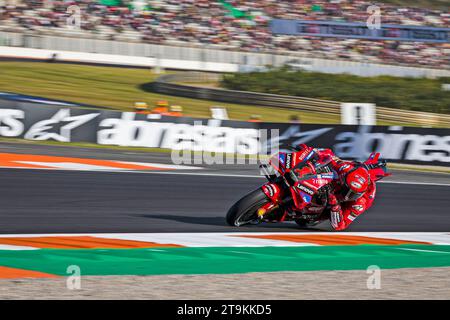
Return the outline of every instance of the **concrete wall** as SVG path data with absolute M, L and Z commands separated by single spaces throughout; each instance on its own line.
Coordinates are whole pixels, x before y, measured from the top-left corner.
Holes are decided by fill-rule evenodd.
M 174 46 L 96 39 L 72 38 L 59 36 L 39 35 L 29 35 L 7 32 L 0 32 L 0 45 L 7 46 L 40 49 L 67 53 L 71 52 L 80 52 L 88 54 L 99 54 L 99 56 L 88 56 L 98 58 L 102 55 L 123 56 L 123 64 L 149 66 L 149 63 L 153 65 L 160 61 L 162 66 L 176 69 L 187 69 L 192 65 L 194 70 L 227 72 L 245 69 L 250 70 L 255 67 L 260 67 L 269 65 L 280 66 L 290 60 L 299 58 L 308 65 L 309 70 L 328 73 L 347 73 L 364 76 L 390 75 L 399 76 L 426 77 L 432 78 L 443 76 L 450 76 L 450 70 L 400 66 L 338 60 L 318 59 L 304 56 L 311 53 L 303 52 L 291 52 L 285 55 L 264 53 L 244 52 L 217 49 L 213 46 L 198 47 Z M 144 58 L 157 60 L 140 60 Z M 167 66 L 166 61 L 172 65 Z M 0 49 L 0 53 L 5 49 Z

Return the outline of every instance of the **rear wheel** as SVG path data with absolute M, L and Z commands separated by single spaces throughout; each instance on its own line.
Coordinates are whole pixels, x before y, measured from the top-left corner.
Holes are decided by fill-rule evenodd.
M 260 222 L 257 211 L 260 208 L 266 204 L 270 201 L 260 188 L 243 197 L 230 208 L 226 216 L 226 220 L 229 225 L 234 226 L 240 226 L 248 224 L 257 224 Z

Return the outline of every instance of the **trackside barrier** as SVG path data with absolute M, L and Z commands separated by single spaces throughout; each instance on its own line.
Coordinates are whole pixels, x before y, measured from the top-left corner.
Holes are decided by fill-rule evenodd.
M 314 52 L 300 50 L 296 51 L 277 50 L 268 52 L 242 52 L 238 46 L 208 45 L 203 44 L 199 45 L 183 42 L 172 42 L 164 44 L 152 44 L 143 42 L 139 39 L 130 40 L 122 39 L 109 40 L 103 34 L 83 33 L 60 29 L 52 31 L 53 35 L 45 34 L 41 32 L 28 30 L 26 32 L 6 26 L 0 25 L 0 45 L 9 46 L 16 49 L 20 47 L 32 49 L 40 49 L 55 51 L 103 55 L 121 56 L 121 61 L 125 64 L 139 64 L 133 60 L 142 61 L 147 65 L 144 58 L 157 60 L 157 64 L 163 65 L 167 62 L 171 62 L 171 66 L 164 66 L 165 68 L 180 69 L 187 69 L 188 64 L 196 66 L 190 70 L 225 72 L 234 72 L 240 69 L 249 70 L 256 68 L 262 68 L 268 65 L 278 67 L 294 59 L 299 59 L 307 65 L 309 70 L 318 72 L 339 74 L 346 73 L 362 76 L 372 76 L 387 75 L 405 77 L 422 77 L 433 78 L 450 76 L 450 70 L 444 67 L 432 68 L 393 65 L 378 63 L 317 58 Z M 98 56 L 92 56 L 92 60 L 99 60 Z M 84 54 L 78 57 L 86 57 Z
M 357 126 L 313 124 L 261 123 L 237 121 L 198 119 L 182 117 L 164 117 L 155 120 L 149 115 L 98 109 L 80 108 L 44 100 L 38 104 L 35 99 L 21 99 L 13 97 L 14 101 L 0 98 L 0 136 L 10 138 L 22 138 L 30 140 L 70 142 L 85 142 L 106 145 L 171 149 L 175 151 L 188 150 L 215 153 L 254 155 L 272 153 L 274 147 L 283 150 L 287 145 L 305 143 L 318 147 L 333 149 L 336 154 L 343 158 L 363 160 L 373 151 L 381 152 L 384 159 L 393 162 L 427 165 L 450 166 L 450 129 L 440 129 L 387 126 Z
M 163 94 L 181 96 L 190 98 L 211 100 L 230 103 L 246 104 L 271 107 L 283 108 L 295 110 L 308 111 L 339 115 L 341 102 L 302 97 L 270 94 L 231 90 L 211 88 L 178 84 L 183 83 L 205 82 L 205 80 L 217 80 L 218 75 L 209 75 L 204 73 L 194 72 L 188 72 L 185 74 L 178 74 L 164 75 L 158 78 L 153 86 L 155 92 Z M 402 124 L 410 124 L 415 123 L 427 127 L 439 126 L 442 127 L 450 127 L 450 115 L 403 110 L 381 107 L 376 107 L 377 120 Z

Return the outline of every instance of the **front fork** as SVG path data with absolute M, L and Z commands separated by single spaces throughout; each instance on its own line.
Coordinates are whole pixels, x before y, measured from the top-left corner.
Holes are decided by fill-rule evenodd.
M 267 203 L 257 210 L 258 218 L 261 220 L 265 219 L 268 215 L 276 210 L 281 210 L 282 215 L 279 221 L 284 221 L 287 215 L 287 211 L 284 206 L 283 201 L 284 196 L 283 191 L 276 183 L 269 182 L 262 186 L 262 190 L 265 194 L 271 201 Z

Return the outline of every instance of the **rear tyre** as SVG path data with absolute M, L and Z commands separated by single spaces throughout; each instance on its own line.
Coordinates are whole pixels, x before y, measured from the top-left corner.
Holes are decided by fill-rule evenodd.
M 260 188 L 248 194 L 235 203 L 229 210 L 226 216 L 226 220 L 229 225 L 234 226 L 240 226 L 248 224 L 258 224 L 260 221 L 257 213 L 258 209 L 270 201 L 264 193 L 261 188 Z

